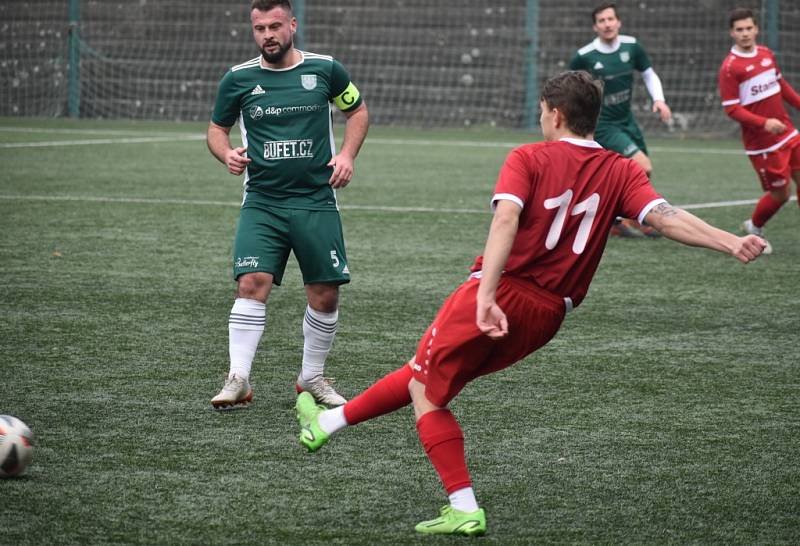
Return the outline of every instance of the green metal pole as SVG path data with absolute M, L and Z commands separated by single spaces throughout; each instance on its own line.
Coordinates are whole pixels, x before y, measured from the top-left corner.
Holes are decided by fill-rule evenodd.
M 779 22 L 780 0 L 767 0 L 766 5 L 766 10 L 767 42 L 767 46 L 778 55 L 780 43 L 779 34 Z
M 298 24 L 297 31 L 295 35 L 295 41 L 294 45 L 299 49 L 305 49 L 306 46 L 305 41 L 305 24 L 306 2 L 305 0 L 294 0 L 293 5 L 293 12 Z
M 70 117 L 76 118 L 80 117 L 80 45 L 81 41 L 79 28 L 80 22 L 80 0 L 70 0 L 69 5 L 69 64 L 68 87 L 68 113 Z
M 538 125 L 538 102 L 539 97 L 538 78 L 538 50 L 539 0 L 527 0 L 526 7 L 526 36 L 528 40 L 526 71 L 526 97 L 525 112 L 526 114 L 525 125 L 528 130 L 535 130 Z

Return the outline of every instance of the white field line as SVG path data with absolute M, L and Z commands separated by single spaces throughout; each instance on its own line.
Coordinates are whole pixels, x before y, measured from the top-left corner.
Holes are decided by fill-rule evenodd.
M 107 203 L 167 205 L 239 207 L 241 202 L 199 200 L 142 198 L 77 196 L 18 195 L 0 194 L 0 201 L 29 201 Z M 491 214 L 488 206 L 484 209 L 438 208 L 428 207 L 406 207 L 371 205 L 341 205 L 341 210 L 353 210 L 377 212 L 410 213 Z M 753 205 L 759 199 L 749 199 L 747 200 L 737 200 L 677 205 L 681 209 L 693 210 Z M 789 200 L 797 200 L 797 196 L 792 196 Z
M 14 143 L 0 143 L 0 148 L 34 148 L 85 145 L 129 144 L 144 143 L 187 141 L 194 141 L 205 140 L 205 135 L 174 135 L 176 136 L 153 137 L 138 137 L 116 138 L 93 139 L 71 140 L 36 142 Z
M 0 148 L 28 148 L 57 146 L 125 144 L 178 141 L 193 141 L 206 139 L 204 134 L 169 133 L 162 132 L 150 133 L 144 131 L 134 132 L 117 131 L 97 129 L 68 129 L 17 127 L 0 127 L 0 132 L 43 134 L 92 134 L 119 135 L 123 138 L 62 140 L 35 142 L 1 143 Z M 454 140 L 406 139 L 368 137 L 366 144 L 402 146 L 431 146 L 511 149 L 524 143 L 520 142 Z M 709 154 L 720 155 L 745 155 L 741 149 L 672 147 L 656 147 L 649 148 L 654 152 L 665 153 Z
M 0 126 L 0 132 L 13 133 L 38 134 L 61 134 L 84 135 L 107 135 L 130 136 L 154 136 L 158 135 L 163 136 L 169 134 L 179 134 L 184 135 L 187 133 L 177 131 L 173 133 L 162 131 L 154 134 L 153 130 L 123 130 L 99 129 L 85 128 L 81 129 L 59 128 L 16 127 L 10 126 L 8 127 Z
M 501 148 L 512 149 L 525 143 L 523 142 L 489 142 L 458 140 L 434 140 L 412 139 L 393 139 L 377 137 L 372 138 L 368 137 L 365 144 L 401 145 L 447 146 L 458 147 L 491 148 Z M 729 155 L 738 155 L 745 156 L 744 151 L 739 149 L 701 148 L 669 147 L 649 147 L 650 151 L 670 153 L 706 154 Z

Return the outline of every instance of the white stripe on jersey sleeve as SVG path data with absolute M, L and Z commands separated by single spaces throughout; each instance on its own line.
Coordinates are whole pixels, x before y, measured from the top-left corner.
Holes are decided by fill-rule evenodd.
M 491 201 L 491 209 L 494 211 L 497 205 L 497 201 L 504 200 L 508 200 L 513 202 L 519 206 L 519 207 L 524 209 L 524 202 L 519 197 L 512 194 L 506 193 L 499 193 L 494 195 Z
M 724 106 L 740 103 L 740 100 L 738 99 L 733 99 L 731 100 L 723 101 L 722 104 Z
M 238 65 L 233 66 L 230 71 L 236 71 L 247 68 L 258 66 L 260 66 L 260 57 L 256 57 Z
M 640 224 L 644 225 L 645 223 L 644 219 L 651 210 L 655 207 L 663 203 L 669 204 L 664 198 L 660 198 L 652 201 L 645 206 L 640 213 L 637 219 Z

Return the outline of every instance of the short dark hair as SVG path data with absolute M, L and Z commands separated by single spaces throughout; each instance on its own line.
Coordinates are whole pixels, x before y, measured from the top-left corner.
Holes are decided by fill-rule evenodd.
M 593 79 L 587 71 L 566 71 L 547 79 L 542 86 L 540 99 L 545 102 L 550 109 L 557 109 L 564 115 L 566 127 L 578 136 L 585 136 L 594 133 L 602 103 L 602 82 Z
M 596 23 L 596 15 L 601 12 L 607 9 L 613 9 L 616 17 L 618 17 L 616 4 L 613 2 L 603 2 L 595 7 L 592 13 L 592 24 Z
M 757 26 L 757 20 L 754 14 L 752 9 L 740 7 L 737 7 L 730 12 L 729 17 L 729 28 L 733 28 L 736 21 L 742 20 L 750 18 Z
M 292 13 L 292 6 L 290 0 L 252 0 L 251 5 L 251 10 L 255 9 L 263 12 L 269 11 L 276 7 L 282 7 L 290 13 Z

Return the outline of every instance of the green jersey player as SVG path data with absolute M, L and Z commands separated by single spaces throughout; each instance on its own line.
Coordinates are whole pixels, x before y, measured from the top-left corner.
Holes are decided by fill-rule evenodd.
M 339 285 L 349 282 L 350 278 L 335 190 L 346 186 L 352 178 L 354 160 L 366 136 L 368 125 L 367 107 L 345 68 L 333 58 L 295 49 L 293 39 L 297 26 L 289 0 L 252 0 L 251 9 L 252 32 L 262 55 L 232 67 L 221 80 L 207 137 L 210 152 L 234 175 L 244 174 L 244 196 L 234 242 L 233 273 L 238 289 L 229 320 L 230 371 L 221 392 L 211 400 L 216 410 L 246 405 L 253 399 L 249 376 L 257 346 L 265 328 L 266 303 L 273 284 L 280 286 L 290 251 L 296 256 L 303 278 L 308 303 L 303 322 L 304 345 L 302 367 L 296 386 L 298 391 L 309 391 L 319 403 L 335 406 L 346 402 L 321 374 L 337 328 Z M 345 113 L 346 121 L 343 146 L 336 154 L 331 125 L 332 105 Z M 243 146 L 233 148 L 228 135 L 238 120 Z
M 598 37 L 578 51 L 569 64 L 572 70 L 585 70 L 604 83 L 604 99 L 594 139 L 604 147 L 615 151 L 636 161 L 644 170 L 647 175 L 651 175 L 652 167 L 642 133 L 631 111 L 631 103 L 635 70 L 641 72 L 646 87 L 653 101 L 653 112 L 658 112 L 662 121 L 666 123 L 671 121 L 672 114 L 665 100 L 660 79 L 652 67 L 648 55 L 634 37 L 620 34 L 621 22 L 617 15 L 616 4 L 607 2 L 599 5 L 592 11 L 593 29 Z M 631 221 L 626 221 L 615 226 L 611 233 L 622 235 L 641 236 L 636 227 L 652 235 L 657 234 Z

